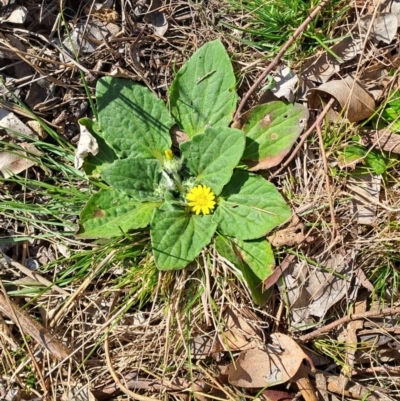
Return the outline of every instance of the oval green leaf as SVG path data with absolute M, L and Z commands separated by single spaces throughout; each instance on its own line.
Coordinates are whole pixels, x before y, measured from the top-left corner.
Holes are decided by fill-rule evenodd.
M 153 251 L 157 267 L 161 270 L 168 270 L 184 268 L 198 256 L 203 248 L 209 244 L 216 229 L 216 224 L 212 222 L 212 215 L 195 215 L 183 209 L 171 208 L 165 207 L 156 211 L 151 222 L 151 238 Z
M 215 245 L 216 249 L 220 256 L 228 260 L 237 269 L 236 273 L 241 281 L 247 286 L 255 303 L 260 306 L 265 305 L 270 298 L 273 289 L 268 289 L 267 291 L 263 291 L 263 281 L 255 274 L 253 270 L 241 256 L 237 249 L 237 246 L 232 239 L 221 236 L 216 237 Z
M 170 92 L 170 102 L 172 114 L 186 134 L 190 137 L 202 132 L 208 127 L 227 127 L 232 119 L 236 107 L 237 97 L 235 89 L 236 81 L 228 54 L 220 41 L 216 40 L 206 44 L 193 54 L 191 58 L 187 61 L 177 74 L 172 84 Z
M 165 150 L 171 147 L 170 129 L 175 123 L 169 113 L 163 101 L 161 100 L 148 89 L 141 85 L 127 80 L 110 77 L 104 77 L 98 80 L 96 88 L 96 94 L 98 114 L 103 137 L 113 148 L 120 158 L 136 157 L 149 158 L 155 158 L 161 161 Z
M 128 194 L 137 201 L 148 201 L 159 200 L 159 196 L 156 195 L 155 191 L 160 181 L 162 169 L 160 163 L 156 160 L 136 158 L 127 158 L 129 159 L 117 160 L 102 171 L 101 176 L 109 185 Z
M 224 127 L 225 128 L 212 128 L 206 129 L 204 133 L 197 135 L 189 141 L 182 143 L 180 147 L 184 160 L 186 160 L 186 166 L 191 174 L 196 177 L 197 183 L 206 184 L 218 195 L 229 181 L 235 168 L 239 162 L 243 152 L 245 143 L 245 137 L 241 131 Z
M 151 202 L 143 203 L 135 201 L 124 193 L 113 189 L 102 189 L 91 197 L 82 211 L 80 216 L 79 229 L 77 235 L 82 238 L 109 238 L 122 235 L 123 233 L 133 229 L 145 228 L 150 223 L 154 210 L 161 206 L 162 202 Z
M 218 229 L 222 234 L 239 238 L 243 240 L 257 239 L 265 235 L 271 230 L 277 226 L 281 225 L 291 217 L 291 212 L 288 206 L 273 184 L 261 177 L 244 171 L 237 171 L 233 176 L 229 184 L 225 186 L 222 192 L 218 198 L 218 204 L 214 216 L 214 221 L 218 223 Z
M 245 163 L 249 165 L 252 171 L 271 168 L 279 164 L 288 153 L 305 126 L 309 115 L 307 108 L 299 104 L 286 104 L 280 101 L 274 101 L 269 103 L 258 105 L 249 111 L 242 128 L 246 135 L 246 146 L 242 158 Z

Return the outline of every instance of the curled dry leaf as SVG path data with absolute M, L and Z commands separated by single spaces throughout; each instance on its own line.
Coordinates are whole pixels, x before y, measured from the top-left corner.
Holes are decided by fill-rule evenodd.
M 229 383 L 236 386 L 246 388 L 260 388 L 275 385 L 289 381 L 298 371 L 304 359 L 310 360 L 297 343 L 289 337 L 281 333 L 275 333 L 270 336 L 274 343 L 267 346 L 267 349 L 254 348 L 241 353 L 236 361 L 228 366 L 227 371 Z
M 267 237 L 267 238 L 271 245 L 278 248 L 286 245 L 291 246 L 299 245 L 305 240 L 304 229 L 304 224 L 300 220 L 297 215 L 294 215 L 290 224 L 287 228 L 274 232 L 272 235 Z
M 79 124 L 80 128 L 80 136 L 79 140 L 75 154 L 75 158 L 74 162 L 75 168 L 81 168 L 83 164 L 85 157 L 90 153 L 95 156 L 98 153 L 99 149 L 96 139 L 92 136 L 88 129 L 83 125 Z
M 353 35 L 344 39 L 338 43 L 331 47 L 331 51 L 338 57 L 335 57 L 331 54 L 327 52 L 312 57 L 305 62 L 303 66 L 303 70 L 300 76 L 302 80 L 323 83 L 327 82 L 331 78 L 334 73 L 339 72 L 341 64 L 351 60 L 361 52 L 361 40 L 357 35 Z
M 369 15 L 359 19 L 359 24 L 361 31 L 367 34 L 369 31 L 369 37 L 375 45 L 381 42 L 388 44 L 392 42 L 397 32 L 398 26 L 398 21 L 396 15 L 387 13 L 376 16 Z
M 289 67 L 285 66 L 274 76 L 275 86 L 270 90 L 278 99 L 283 98 L 287 99 L 290 103 L 294 101 L 294 93 L 299 81 L 298 77 L 295 72 L 291 71 Z
M 253 348 L 259 344 L 261 344 L 261 334 L 256 325 L 252 325 L 251 321 L 255 322 L 259 319 L 251 311 L 244 307 L 238 314 L 231 307 L 227 307 L 224 312 L 224 316 L 226 325 L 226 329 L 220 337 L 220 341 L 225 345 L 225 349 L 232 351 L 243 350 Z
M 144 21 L 153 27 L 155 34 L 162 37 L 168 29 L 168 23 L 165 17 L 164 13 L 160 12 L 160 8 L 162 8 L 162 0 L 152 0 L 150 8 L 148 13 L 144 17 Z
M 356 81 L 352 77 L 348 76 L 343 80 L 334 80 L 321 85 L 319 88 L 310 90 L 309 105 L 311 109 L 319 109 L 321 101 L 327 102 L 330 97 L 334 97 L 337 101 L 344 112 L 344 117 L 348 119 L 351 122 L 356 122 L 368 118 L 373 114 L 375 107 L 375 102 L 372 96 Z M 338 120 L 340 111 L 331 110 L 329 116 L 331 120 Z

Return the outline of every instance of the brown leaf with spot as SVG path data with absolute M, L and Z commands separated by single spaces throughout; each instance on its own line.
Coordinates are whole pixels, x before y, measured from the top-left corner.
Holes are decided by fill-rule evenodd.
M 274 343 L 267 345 L 266 349 L 255 348 L 242 352 L 236 361 L 228 366 L 226 371 L 229 383 L 236 386 L 246 388 L 260 388 L 284 383 L 293 378 L 299 369 L 304 359 L 310 360 L 297 343 L 289 337 L 281 333 L 275 333 L 270 336 Z
M 271 245 L 278 248 L 286 245 L 291 246 L 298 245 L 302 243 L 305 239 L 304 230 L 304 224 L 300 220 L 297 215 L 294 215 L 290 224 L 287 228 L 274 232 L 273 234 L 267 237 L 267 238 Z

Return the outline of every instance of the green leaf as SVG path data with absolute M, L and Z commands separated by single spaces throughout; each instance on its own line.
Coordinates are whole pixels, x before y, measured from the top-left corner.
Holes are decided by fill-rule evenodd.
M 267 291 L 263 291 L 263 281 L 258 277 L 244 260 L 238 251 L 236 244 L 229 238 L 218 236 L 215 242 L 216 250 L 222 257 L 226 259 L 236 267 L 239 279 L 245 283 L 249 290 L 255 303 L 260 306 L 265 305 L 269 299 L 272 293 L 272 289 L 268 289 Z
M 234 242 L 238 253 L 239 252 L 243 260 L 247 263 L 254 273 L 260 280 L 264 280 L 271 275 L 275 266 L 275 259 L 272 248 L 268 241 L 264 239 L 260 239 L 248 241 L 243 241 L 235 238 Z
M 86 127 L 96 140 L 99 148 L 99 152 L 95 155 L 89 154 L 85 159 L 83 164 L 83 168 L 86 174 L 90 176 L 98 178 L 103 169 L 118 159 L 117 155 L 114 151 L 106 142 L 102 137 L 100 128 L 98 124 L 92 120 L 87 118 L 83 118 L 78 120 L 78 123 Z
M 384 156 L 380 151 L 374 150 L 369 150 L 365 147 L 361 145 L 356 144 L 345 147 L 342 153 L 338 155 L 338 160 L 340 164 L 345 165 L 350 165 L 356 163 L 363 163 L 367 168 L 371 169 L 374 173 L 379 175 L 385 172 L 389 163 L 389 159 Z
M 172 84 L 170 92 L 170 102 L 172 114 L 186 134 L 190 137 L 202 132 L 208 127 L 227 127 L 232 119 L 236 107 L 237 97 L 235 90 L 235 78 L 229 57 L 220 41 L 216 40 L 208 43 L 201 47 L 184 65 L 177 74 Z
M 148 158 L 155 158 L 162 162 L 164 151 L 171 147 L 171 139 L 168 130 L 175 124 L 163 101 L 159 99 L 147 88 L 139 84 L 127 80 L 109 77 L 103 77 L 98 80 L 96 88 L 96 95 L 99 120 L 104 139 L 110 144 L 121 158 L 135 157 Z
M 242 159 L 250 166 L 252 170 L 267 169 L 278 165 L 287 154 L 302 131 L 308 118 L 309 114 L 307 108 L 299 104 L 286 104 L 280 101 L 274 101 L 269 103 L 256 106 L 250 111 L 242 128 L 246 135 L 246 145 Z
M 290 209 L 273 184 L 261 177 L 244 171 L 236 171 L 228 185 L 224 187 L 223 191 L 218 198 L 218 204 L 214 216 L 214 221 L 218 223 L 218 228 L 222 234 L 239 238 L 243 240 L 256 239 L 265 235 L 272 229 L 288 220 L 291 215 Z
M 159 200 L 160 197 L 155 193 L 155 191 L 160 181 L 162 168 L 160 164 L 157 160 L 153 160 L 137 158 L 127 158 L 129 159 L 118 160 L 103 170 L 101 176 L 109 185 L 128 194 L 137 201 L 146 201 Z
M 122 235 L 122 233 L 133 229 L 145 228 L 150 223 L 154 210 L 162 205 L 162 202 L 154 202 L 142 203 L 135 201 L 124 193 L 113 189 L 102 189 L 91 197 L 82 211 L 80 217 L 78 236 L 82 238 L 108 238 Z
M 151 238 L 153 250 L 157 267 L 162 270 L 166 270 L 179 269 L 185 267 L 197 257 L 203 248 L 209 244 L 216 229 L 216 224 L 212 222 L 212 215 L 195 215 L 183 209 L 165 207 L 156 211 L 151 222 Z
M 183 156 L 186 161 L 186 166 L 189 170 L 191 174 L 195 176 L 197 182 L 210 186 L 214 193 L 218 195 L 221 191 L 224 185 L 228 183 L 233 173 L 233 170 L 239 162 L 243 152 L 245 143 L 245 138 L 241 131 L 223 127 L 225 128 L 212 128 L 206 129 L 204 133 L 197 135 L 189 141 L 182 143 L 180 147 Z

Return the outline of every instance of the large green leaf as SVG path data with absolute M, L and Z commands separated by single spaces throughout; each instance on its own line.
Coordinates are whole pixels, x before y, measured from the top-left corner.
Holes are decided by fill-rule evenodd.
M 255 106 L 248 114 L 245 122 L 242 128 L 246 135 L 246 145 L 242 159 L 250 166 L 252 170 L 267 169 L 279 164 L 289 151 L 305 126 L 309 114 L 307 108 L 299 104 L 286 104 L 280 101 L 274 101 L 268 103 Z
M 186 266 L 196 258 L 204 247 L 209 244 L 216 229 L 216 224 L 212 222 L 212 216 L 195 215 L 183 209 L 171 208 L 168 205 L 156 211 L 151 222 L 151 241 L 157 267 L 162 270 L 180 269 Z
M 201 47 L 184 65 L 177 74 L 172 84 L 170 94 L 171 112 L 185 133 L 190 137 L 202 132 L 208 127 L 228 127 L 236 107 L 237 97 L 235 90 L 235 78 L 229 57 L 220 41 L 216 40 L 208 43 Z
M 243 152 L 245 143 L 243 132 L 233 129 L 224 127 L 222 128 L 212 128 L 206 129 L 204 133 L 197 135 L 189 141 L 182 143 L 180 147 L 183 156 L 186 161 L 186 166 L 191 174 L 196 177 L 197 182 L 208 185 L 218 195 L 221 191 L 224 185 L 228 183 L 233 173 L 233 170 L 239 162 Z
M 91 197 L 82 211 L 80 218 L 78 236 L 82 238 L 109 238 L 120 235 L 124 232 L 134 229 L 144 228 L 150 223 L 153 212 L 157 207 L 161 206 L 162 202 L 152 202 L 142 203 L 135 201 L 124 193 L 113 189 L 102 189 Z
M 99 150 L 97 154 L 93 156 L 90 152 L 85 159 L 83 164 L 83 168 L 86 174 L 98 178 L 102 170 L 119 158 L 114 151 L 106 142 L 101 135 L 101 131 L 99 125 L 94 121 L 87 118 L 82 118 L 77 122 L 87 128 L 91 134 L 96 140 L 98 145 Z
M 160 198 L 154 193 L 160 181 L 162 169 L 161 164 L 156 160 L 136 158 L 127 158 L 129 159 L 118 160 L 103 170 L 101 174 L 102 178 L 111 186 L 128 194 L 137 201 L 150 201 L 157 200 Z
M 245 241 L 243 241 L 235 238 L 234 244 L 237 251 L 243 259 L 249 266 L 257 277 L 261 280 L 265 280 L 272 273 L 275 266 L 275 260 L 272 248 L 270 244 L 264 239 L 260 239 Z
M 259 278 L 245 261 L 241 254 L 242 252 L 238 250 L 237 246 L 231 239 L 221 236 L 217 236 L 215 243 L 216 249 L 219 254 L 226 259 L 236 267 L 239 278 L 243 281 L 248 288 L 252 296 L 255 303 L 260 306 L 264 306 L 271 296 L 272 289 L 263 292 L 263 281 Z
M 275 227 L 283 223 L 289 219 L 291 215 L 290 209 L 273 184 L 261 177 L 244 171 L 237 171 L 233 176 L 229 184 L 225 186 L 222 192 L 218 198 L 218 205 L 214 214 L 214 221 L 218 223 L 218 229 L 222 234 L 239 238 L 243 240 L 256 239 L 265 235 Z
M 133 157 L 156 158 L 161 161 L 164 151 L 171 147 L 171 142 L 169 131 L 174 122 L 163 101 L 159 99 L 147 88 L 139 84 L 127 80 L 109 77 L 104 77 L 98 80 L 96 88 L 96 95 L 99 120 L 104 139 L 110 144 L 121 158 Z

